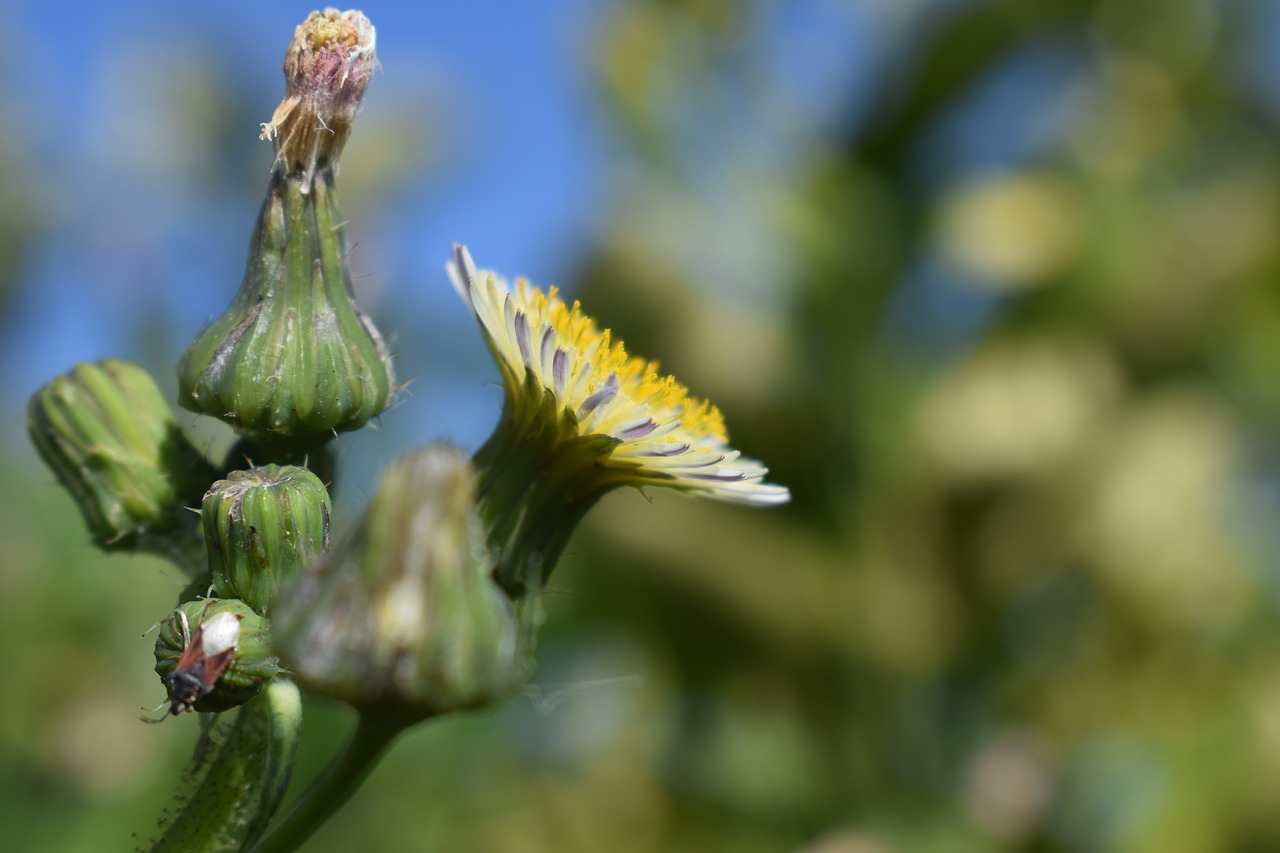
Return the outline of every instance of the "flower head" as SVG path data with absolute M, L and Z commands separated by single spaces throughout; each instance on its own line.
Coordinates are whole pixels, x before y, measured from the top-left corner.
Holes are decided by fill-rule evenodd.
M 568 422 L 568 431 L 577 437 L 602 437 L 600 456 L 591 462 L 602 470 L 606 487 L 621 485 L 662 485 L 723 500 L 758 505 L 778 505 L 790 500 L 786 487 L 763 483 L 767 468 L 728 446 L 723 417 L 714 405 L 694 397 L 673 377 L 660 374 L 657 363 L 629 356 L 623 345 L 582 312 L 578 303 L 568 306 L 552 287 L 547 294 L 520 279 L 513 290 L 504 279 L 489 271 L 477 271 L 465 246 L 455 246 L 455 260 L 448 267 L 453 283 L 478 320 L 503 373 L 511 420 L 524 421 L 551 395 L 557 417 Z

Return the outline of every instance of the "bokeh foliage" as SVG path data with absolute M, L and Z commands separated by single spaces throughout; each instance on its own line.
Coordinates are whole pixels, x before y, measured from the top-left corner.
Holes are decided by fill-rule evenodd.
M 1237 851 L 1280 847 L 1280 654 L 1276 458 L 1280 421 L 1280 173 L 1275 119 L 1240 59 L 1271 21 L 1263 4 L 1175 0 L 995 0 L 971 3 L 868 4 L 888 35 L 832 123 L 794 108 L 767 62 L 783 1 L 618 2 L 592 34 L 588 64 L 609 133 L 608 214 L 569 286 L 596 318 L 724 408 L 735 446 L 767 462 L 796 499 L 786 511 L 764 513 L 661 495 L 614 494 L 591 516 L 556 575 L 537 681 L 577 686 L 488 716 L 441 721 L 408 738 L 313 849 L 592 851 Z M 0 497 L 0 656 L 5 682 L 0 830 L 21 849 L 79 849 L 143 826 L 183 758 L 176 728 L 144 729 L 116 712 L 156 693 L 142 642 L 125 642 L 161 615 L 172 590 L 125 596 L 102 578 L 155 570 L 68 544 L 78 519 L 51 489 Z M 346 718 L 321 711 L 303 746 L 315 750 Z M 6 482 L 35 469 L 26 455 L 5 463 Z

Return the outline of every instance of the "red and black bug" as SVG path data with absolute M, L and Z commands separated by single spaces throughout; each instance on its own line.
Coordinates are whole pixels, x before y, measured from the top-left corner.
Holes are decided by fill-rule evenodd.
M 169 695 L 169 708 L 161 718 L 144 720 L 158 723 L 168 716 L 194 710 L 195 704 L 212 690 L 230 663 L 240 638 L 240 615 L 224 610 L 202 621 L 193 634 L 190 629 L 186 613 L 180 609 L 175 611 L 179 619 L 183 644 L 183 651 L 173 671 L 162 679 Z

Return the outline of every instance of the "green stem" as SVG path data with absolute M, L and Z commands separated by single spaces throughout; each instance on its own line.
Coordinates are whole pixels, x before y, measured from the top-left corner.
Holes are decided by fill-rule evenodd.
M 288 853 L 297 849 L 329 818 L 333 816 L 355 793 L 375 767 L 391 743 L 410 723 L 400 718 L 361 713 L 356 729 L 344 750 L 313 782 L 306 792 L 294 803 L 287 815 L 276 824 L 265 838 L 253 849 L 253 853 Z

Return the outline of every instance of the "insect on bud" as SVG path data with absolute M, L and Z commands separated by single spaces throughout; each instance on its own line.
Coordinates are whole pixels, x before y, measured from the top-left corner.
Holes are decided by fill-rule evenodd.
M 169 407 L 153 379 L 140 365 L 110 359 L 94 363 L 83 363 L 39 389 L 29 403 L 29 432 L 37 451 L 77 502 L 95 542 L 104 549 L 139 548 L 169 554 L 184 554 L 184 542 L 192 531 L 194 515 L 185 509 L 196 504 L 203 491 L 216 476 L 211 466 L 181 433 Z
M 201 514 L 214 592 L 218 597 L 240 599 L 260 614 L 266 615 L 281 581 L 299 572 L 304 565 L 328 548 L 331 502 L 323 484 L 314 473 L 302 467 L 269 465 L 230 473 L 226 479 L 215 482 L 204 497 Z
M 428 446 L 396 461 L 385 475 L 358 528 L 283 589 L 273 615 L 278 650 L 300 683 L 320 694 L 345 701 L 359 708 L 379 708 L 418 718 L 486 704 L 505 697 L 529 676 L 531 649 L 509 600 L 492 578 L 492 566 L 475 506 L 475 475 L 465 454 L 451 447 Z
M 270 650 L 267 621 L 243 602 L 233 599 L 207 599 L 183 603 L 162 622 L 155 648 L 156 670 L 168 692 L 166 717 L 187 711 L 216 712 L 225 711 L 252 698 L 264 683 L 279 672 L 277 660 Z

